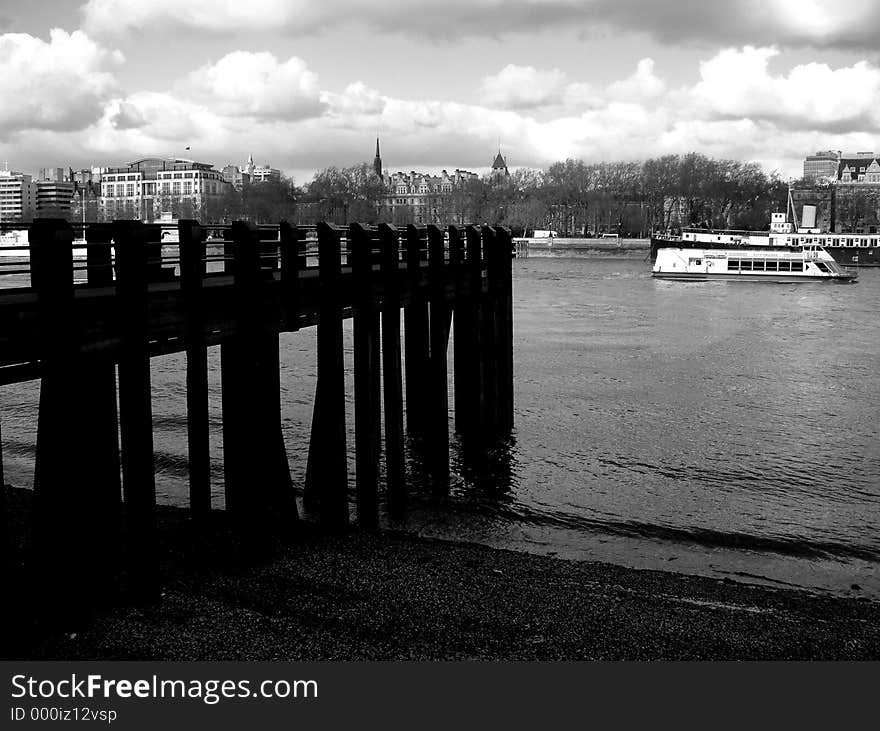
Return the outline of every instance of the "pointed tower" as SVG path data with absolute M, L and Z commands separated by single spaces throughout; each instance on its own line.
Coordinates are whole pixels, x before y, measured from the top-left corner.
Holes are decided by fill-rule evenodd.
M 509 178 L 509 173 L 506 161 L 501 153 L 500 146 L 499 147 L 498 152 L 492 164 L 490 175 L 491 180 L 496 183 L 506 182 Z
M 249 154 L 249 156 L 244 170 L 249 176 L 253 176 L 253 173 L 255 168 L 255 164 L 253 160 L 252 154 Z
M 376 145 L 376 151 L 374 160 L 373 165 L 373 170 L 377 177 L 382 178 L 382 162 L 380 154 L 379 139 L 377 136 Z

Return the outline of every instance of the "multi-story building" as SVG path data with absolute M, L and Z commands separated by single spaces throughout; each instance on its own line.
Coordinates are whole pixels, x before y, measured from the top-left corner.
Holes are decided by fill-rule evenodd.
M 478 173 L 456 168 L 451 174 L 444 169 L 439 175 L 417 172 L 384 174 L 378 139 L 377 137 L 373 171 L 383 182 L 387 191 L 381 204 L 385 217 L 403 222 L 408 219 L 417 225 L 453 221 L 461 222 L 462 200 L 455 201 L 457 193 L 466 193 L 467 183 L 480 179 Z M 510 179 L 507 164 L 499 149 L 491 167 L 488 179 L 491 185 L 506 185 Z
M 76 187 L 74 183 L 54 180 L 41 180 L 36 182 L 36 213 L 38 217 L 70 219 L 73 207 L 73 200 L 76 193 Z
M 12 221 L 27 221 L 33 218 L 36 211 L 36 187 L 31 175 L 7 170 L 0 170 L 0 223 Z
M 221 173 L 224 180 L 231 185 L 234 189 L 239 190 L 243 187 L 251 182 L 250 175 L 237 165 L 228 164 L 222 168 Z
M 146 158 L 130 163 L 127 167 L 109 168 L 102 174 L 100 204 L 101 214 L 104 219 L 125 218 L 154 221 L 169 217 L 174 218 L 204 218 L 211 215 L 208 209 L 219 201 L 229 188 L 220 171 L 214 169 L 211 164 L 179 159 Z
M 65 168 L 57 167 L 53 168 L 39 168 L 38 181 L 45 181 L 62 182 L 69 181 L 70 179 L 68 172 Z
M 226 165 L 222 170 L 223 179 L 228 182 L 236 189 L 241 189 L 242 187 L 251 183 L 272 182 L 280 182 L 281 178 L 281 171 L 268 165 L 256 165 L 251 154 L 244 166 L 238 166 L 230 164 Z
M 382 177 L 387 191 L 383 201 L 383 207 L 391 219 L 395 220 L 395 214 L 405 213 L 416 224 L 423 224 L 445 222 L 450 216 L 447 204 L 454 193 L 462 190 L 468 181 L 476 180 L 480 177 L 475 173 L 456 168 L 451 174 L 444 170 L 438 175 L 434 175 L 412 171 L 408 173 L 398 172 Z
M 838 184 L 872 183 L 880 183 L 880 164 L 878 164 L 878 157 L 872 152 L 859 152 L 854 154 L 842 155 L 839 161 L 835 176 Z
M 830 151 L 817 151 L 814 155 L 810 155 L 805 158 L 803 165 L 803 180 L 813 182 L 825 178 L 836 178 L 841 157 L 841 151 L 828 150 Z

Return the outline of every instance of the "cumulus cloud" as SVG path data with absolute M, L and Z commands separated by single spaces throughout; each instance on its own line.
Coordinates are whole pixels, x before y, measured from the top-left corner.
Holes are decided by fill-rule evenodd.
M 483 79 L 484 102 L 474 104 L 390 95 L 357 81 L 338 90 L 320 90 L 317 80 L 299 59 L 281 61 L 268 54 L 242 54 L 226 79 L 222 74 L 227 58 L 200 68 L 164 92 L 117 93 L 99 102 L 88 126 L 71 133 L 38 132 L 18 135 L 14 145 L 0 139 L 0 156 L 41 155 L 35 167 L 51 163 L 45 151 L 60 149 L 62 161 L 102 164 L 121 162 L 148 153 L 174 155 L 191 145 L 190 156 L 219 165 L 243 161 L 249 152 L 283 170 L 310 170 L 372 158 L 374 134 L 381 134 L 383 158 L 392 169 L 488 167 L 500 136 L 511 166 L 542 166 L 567 157 L 601 160 L 641 159 L 662 154 L 697 150 L 709 155 L 759 161 L 795 174 L 805 154 L 816 149 L 874 149 L 880 122 L 873 102 L 880 94 L 880 69 L 866 62 L 836 68 L 811 62 L 771 72 L 776 49 L 748 47 L 720 51 L 700 65 L 698 79 L 689 86 L 670 88 L 651 59 L 642 59 L 629 74 L 602 87 L 570 79 L 557 70 L 510 65 Z M 278 96 L 299 101 L 279 107 Z M 279 96 L 277 84 L 290 91 Z M 525 96 L 518 85 L 530 88 Z
M 531 66 L 521 66 L 509 64 L 497 74 L 488 76 L 483 79 L 481 94 L 489 106 L 513 109 L 532 109 L 561 103 L 563 92 L 566 86 L 566 74 L 558 69 L 546 70 L 539 70 Z
M 700 80 L 693 89 L 692 96 L 697 103 L 705 105 L 711 114 L 720 117 L 734 117 L 772 120 L 788 128 L 841 130 L 847 127 L 860 126 L 875 130 L 880 129 L 880 109 L 876 106 L 880 94 L 880 69 L 863 61 L 848 67 L 833 69 L 826 64 L 814 63 L 798 65 L 785 74 L 771 74 L 768 69 L 769 61 L 779 53 L 775 48 L 726 49 L 701 65 Z
M 83 128 L 102 115 L 105 103 L 118 89 L 112 70 L 124 60 L 120 51 L 108 51 L 80 31 L 68 33 L 60 29 L 52 29 L 48 41 L 23 33 L 0 34 L 0 117 L 0 135 L 23 129 L 73 130 Z
M 173 0 L 89 0 L 82 9 L 86 28 L 97 33 L 110 34 L 163 25 L 213 32 L 233 33 L 243 30 L 310 33 L 355 22 L 385 33 L 414 33 L 442 38 L 487 37 L 513 33 L 533 34 L 540 29 L 574 29 L 588 32 L 596 28 L 641 32 L 670 42 L 699 41 L 736 45 L 751 43 L 759 45 L 827 46 L 875 48 L 880 24 L 880 6 L 873 0 L 729 0 L 722 3 L 696 3 L 691 0 L 473 0 L 410 0 L 402 14 L 398 0 L 324 0 L 318 4 L 309 0 L 251 0 L 246 4 L 233 0 L 190 0 L 184 4 Z
M 320 115 L 324 107 L 316 75 L 308 69 L 304 61 L 294 56 L 282 63 L 272 53 L 236 51 L 228 54 L 215 63 L 205 65 L 194 71 L 178 87 L 178 91 L 232 116 L 271 117 L 291 119 Z

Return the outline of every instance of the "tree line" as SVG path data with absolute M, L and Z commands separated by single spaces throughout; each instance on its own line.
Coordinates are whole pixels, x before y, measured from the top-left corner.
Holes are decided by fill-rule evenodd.
M 515 233 L 536 229 L 552 229 L 563 235 L 596 235 L 605 232 L 634 236 L 681 225 L 765 229 L 771 212 L 785 206 L 788 184 L 775 173 L 768 175 L 755 163 L 710 158 L 697 152 L 684 155 L 668 155 L 639 162 L 607 162 L 593 163 L 572 159 L 557 162 L 544 169 L 517 168 L 502 184 L 487 178 L 470 180 L 450 193 L 430 195 L 429 215 L 439 222 L 485 223 L 510 227 Z M 381 204 L 388 193 L 366 162 L 346 168 L 328 168 L 317 172 L 312 181 L 298 190 L 290 218 L 304 223 L 325 220 L 341 224 L 353 221 L 393 223 L 399 225 L 415 222 L 415 207 L 395 204 L 393 212 Z
M 190 203 L 169 201 L 167 209 L 175 218 L 195 217 L 210 224 L 242 219 L 265 223 L 286 220 L 306 225 L 322 220 L 341 225 L 356 221 L 371 224 L 386 222 L 400 226 L 412 223 L 483 223 L 510 227 L 516 235 L 537 229 L 552 229 L 562 236 L 588 236 L 611 232 L 623 236 L 646 236 L 653 232 L 687 226 L 766 230 L 772 211 L 786 210 L 789 183 L 776 173 L 766 174 L 757 163 L 715 158 L 693 152 L 682 155 L 672 154 L 637 162 L 588 162 L 570 158 L 543 169 L 519 168 L 501 183 L 487 177 L 469 180 L 449 193 L 428 194 L 426 209 L 404 204 L 385 205 L 390 194 L 369 163 L 320 169 L 308 183 L 298 187 L 290 177 L 227 190 L 222 196 L 210 199 L 201 211 L 193 211 Z M 839 220 L 857 221 L 876 220 L 878 194 L 870 192 L 841 199 L 835 207 Z M 797 186 L 819 199 L 834 192 L 826 185 L 801 183 Z

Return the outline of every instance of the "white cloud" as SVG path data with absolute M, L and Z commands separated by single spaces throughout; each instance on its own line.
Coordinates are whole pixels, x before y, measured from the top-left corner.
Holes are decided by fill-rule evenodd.
M 272 53 L 236 51 L 228 54 L 215 63 L 205 65 L 190 73 L 184 82 L 178 85 L 177 90 L 184 95 L 189 96 L 231 116 L 273 117 L 289 119 L 310 117 L 320 114 L 323 108 L 317 76 L 308 69 L 304 61 L 294 56 L 281 63 Z
M 654 61 L 650 58 L 645 58 L 640 60 L 634 73 L 629 77 L 620 81 L 614 82 L 608 86 L 606 93 L 607 97 L 618 100 L 651 100 L 663 94 L 666 89 L 665 82 L 654 74 Z
M 195 71 L 165 92 L 118 93 L 92 104 L 91 124 L 71 133 L 48 131 L 15 135 L 14 143 L 0 141 L 0 154 L 22 168 L 21 155 L 34 160 L 33 168 L 49 164 L 119 163 L 147 154 L 180 155 L 187 145 L 193 149 L 186 155 L 217 164 L 243 161 L 251 150 L 261 161 L 286 170 L 311 170 L 371 159 L 375 134 L 381 135 L 383 157 L 390 168 L 488 167 L 500 137 L 511 166 L 543 166 L 567 157 L 601 160 L 642 159 L 663 154 L 696 150 L 713 156 L 762 161 L 796 175 L 804 155 L 816 149 L 873 149 L 880 124 L 874 102 L 880 95 L 880 69 L 865 62 L 835 69 L 822 64 L 802 64 L 774 73 L 769 68 L 775 49 L 747 47 L 722 51 L 701 64 L 696 84 L 670 89 L 649 58 L 641 60 L 632 73 L 603 87 L 568 80 L 559 71 L 509 66 L 487 79 L 497 84 L 495 99 L 485 88 L 490 105 L 390 96 L 356 81 L 338 91 L 320 90 L 314 76 L 299 58 L 282 62 L 267 54 L 234 54 Z M 530 97 L 517 92 L 516 78 L 530 88 Z M 229 77 L 221 73 L 230 62 Z
M 0 135 L 23 129 L 73 130 L 84 127 L 101 115 L 104 104 L 118 87 L 111 69 L 123 61 L 121 52 L 105 50 L 81 31 L 68 33 L 60 29 L 52 29 L 48 41 L 23 33 L 0 34 Z
M 768 69 L 768 62 L 779 53 L 776 49 L 747 47 L 722 51 L 710 60 L 701 64 L 700 80 L 693 89 L 693 99 L 706 106 L 710 114 L 722 117 L 747 117 L 757 119 L 776 120 L 779 124 L 792 128 L 841 130 L 848 126 L 861 126 L 877 131 L 880 127 L 880 108 L 876 105 L 880 94 L 880 69 L 865 62 L 858 62 L 852 66 L 834 69 L 825 64 L 813 63 L 795 66 L 786 74 L 772 75 Z
M 539 70 L 531 66 L 521 66 L 509 64 L 497 74 L 488 76 L 483 79 L 481 90 L 482 97 L 489 106 L 507 109 L 532 109 L 559 104 L 562 100 L 563 91 L 566 85 L 566 74 L 558 69 L 546 70 Z
M 872 0 L 728 0 L 722 3 L 696 3 L 691 0 L 481 0 L 409 0 L 403 13 L 398 0 L 323 0 L 317 3 L 310 0 L 191 0 L 183 4 L 175 0 L 89 0 L 82 8 L 85 27 L 92 32 L 114 35 L 126 31 L 159 27 L 230 33 L 244 31 L 303 33 L 324 31 L 345 24 L 357 23 L 384 33 L 414 33 L 437 38 L 488 37 L 514 33 L 532 35 L 539 29 L 572 29 L 588 32 L 598 29 L 645 33 L 669 42 L 702 41 L 736 44 L 857 47 L 874 50 L 880 25 L 880 6 Z

